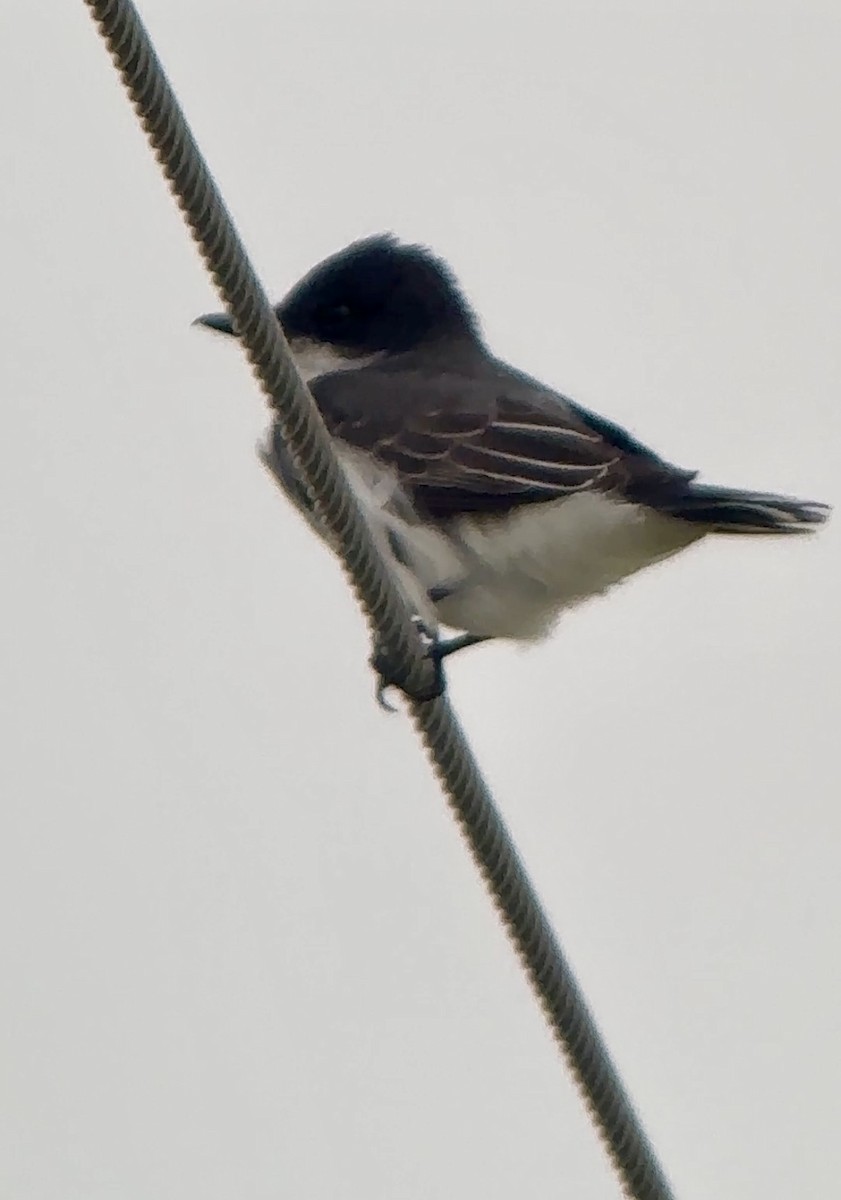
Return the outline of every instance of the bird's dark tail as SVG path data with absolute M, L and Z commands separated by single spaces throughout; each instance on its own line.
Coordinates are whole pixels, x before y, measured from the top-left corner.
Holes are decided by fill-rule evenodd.
M 699 484 L 689 483 L 682 497 L 671 508 L 672 514 L 689 522 L 707 525 L 713 532 L 736 534 L 784 534 L 812 532 L 827 521 L 831 512 L 831 506 L 773 494 L 759 493 Z

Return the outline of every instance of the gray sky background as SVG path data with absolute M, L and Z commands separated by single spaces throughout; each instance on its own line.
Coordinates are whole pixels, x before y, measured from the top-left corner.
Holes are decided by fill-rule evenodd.
M 14 1200 L 270 1200 L 416 1200 L 543 1195 L 608 1200 L 617 1189 L 407 724 L 374 707 L 364 627 L 336 566 L 263 476 L 252 451 L 266 416 L 239 353 L 189 327 L 194 315 L 219 307 L 82 2 L 44 5 L 3 2 L 0 61 L 4 155 L 0 488 L 2 719 L 0 1196 Z M 497 352 L 626 425 L 666 455 L 714 480 L 838 502 L 841 243 L 838 230 L 841 9 L 831 4 L 341 4 L 146 0 L 143 14 L 267 287 L 276 297 L 311 264 L 353 238 L 385 228 L 431 245 L 453 262 Z M 568 618 L 542 648 L 477 650 L 451 667 L 451 694 L 681 1200 L 827 1196 L 841 1173 L 837 1119 L 841 978 L 838 765 L 840 523 L 812 541 L 711 541 Z

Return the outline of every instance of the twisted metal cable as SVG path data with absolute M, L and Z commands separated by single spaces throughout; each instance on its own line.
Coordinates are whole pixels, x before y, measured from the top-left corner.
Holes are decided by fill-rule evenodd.
M 323 422 L 294 365 L 286 340 L 173 92 L 134 4 L 111 1 L 96 3 L 86 0 L 119 72 L 129 97 L 209 272 L 229 312 L 253 370 L 276 415 L 291 456 L 311 494 L 317 514 L 330 533 L 347 576 L 385 659 L 399 669 L 398 684 L 409 692 L 422 694 L 435 685 L 435 674 L 403 596 L 394 585 L 334 455 Z
M 252 366 L 282 428 L 284 441 L 311 493 L 318 515 L 333 535 L 346 572 L 379 645 L 402 667 L 401 684 L 409 692 L 422 692 L 431 684 L 431 668 L 404 600 L 381 557 L 342 472 L 311 396 L 301 381 L 280 328 L 170 86 L 132 0 L 85 0 L 113 59 L 153 149 L 236 328 Z M 446 697 L 427 701 L 409 700 L 412 719 L 471 851 L 618 1176 L 624 1194 L 634 1200 L 673 1200 L 673 1195 L 482 776 Z

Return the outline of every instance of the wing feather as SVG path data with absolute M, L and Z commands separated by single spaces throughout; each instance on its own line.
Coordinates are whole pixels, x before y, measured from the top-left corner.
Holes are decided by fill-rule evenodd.
M 542 502 L 594 488 L 643 501 L 686 482 L 692 475 L 669 465 L 625 432 L 530 379 L 488 359 L 459 374 L 413 366 L 383 370 L 375 367 L 323 376 L 309 385 L 333 437 L 371 454 L 394 471 L 418 508 L 434 518 L 444 520 L 466 513 L 497 514 L 523 503 Z

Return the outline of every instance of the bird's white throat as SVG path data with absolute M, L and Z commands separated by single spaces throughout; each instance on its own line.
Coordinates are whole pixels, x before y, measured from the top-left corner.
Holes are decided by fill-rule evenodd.
M 333 373 L 364 368 L 373 364 L 385 356 L 383 352 L 366 355 L 353 355 L 329 344 L 304 338 L 292 338 L 289 343 L 296 365 L 305 383 L 309 383 L 320 376 Z

